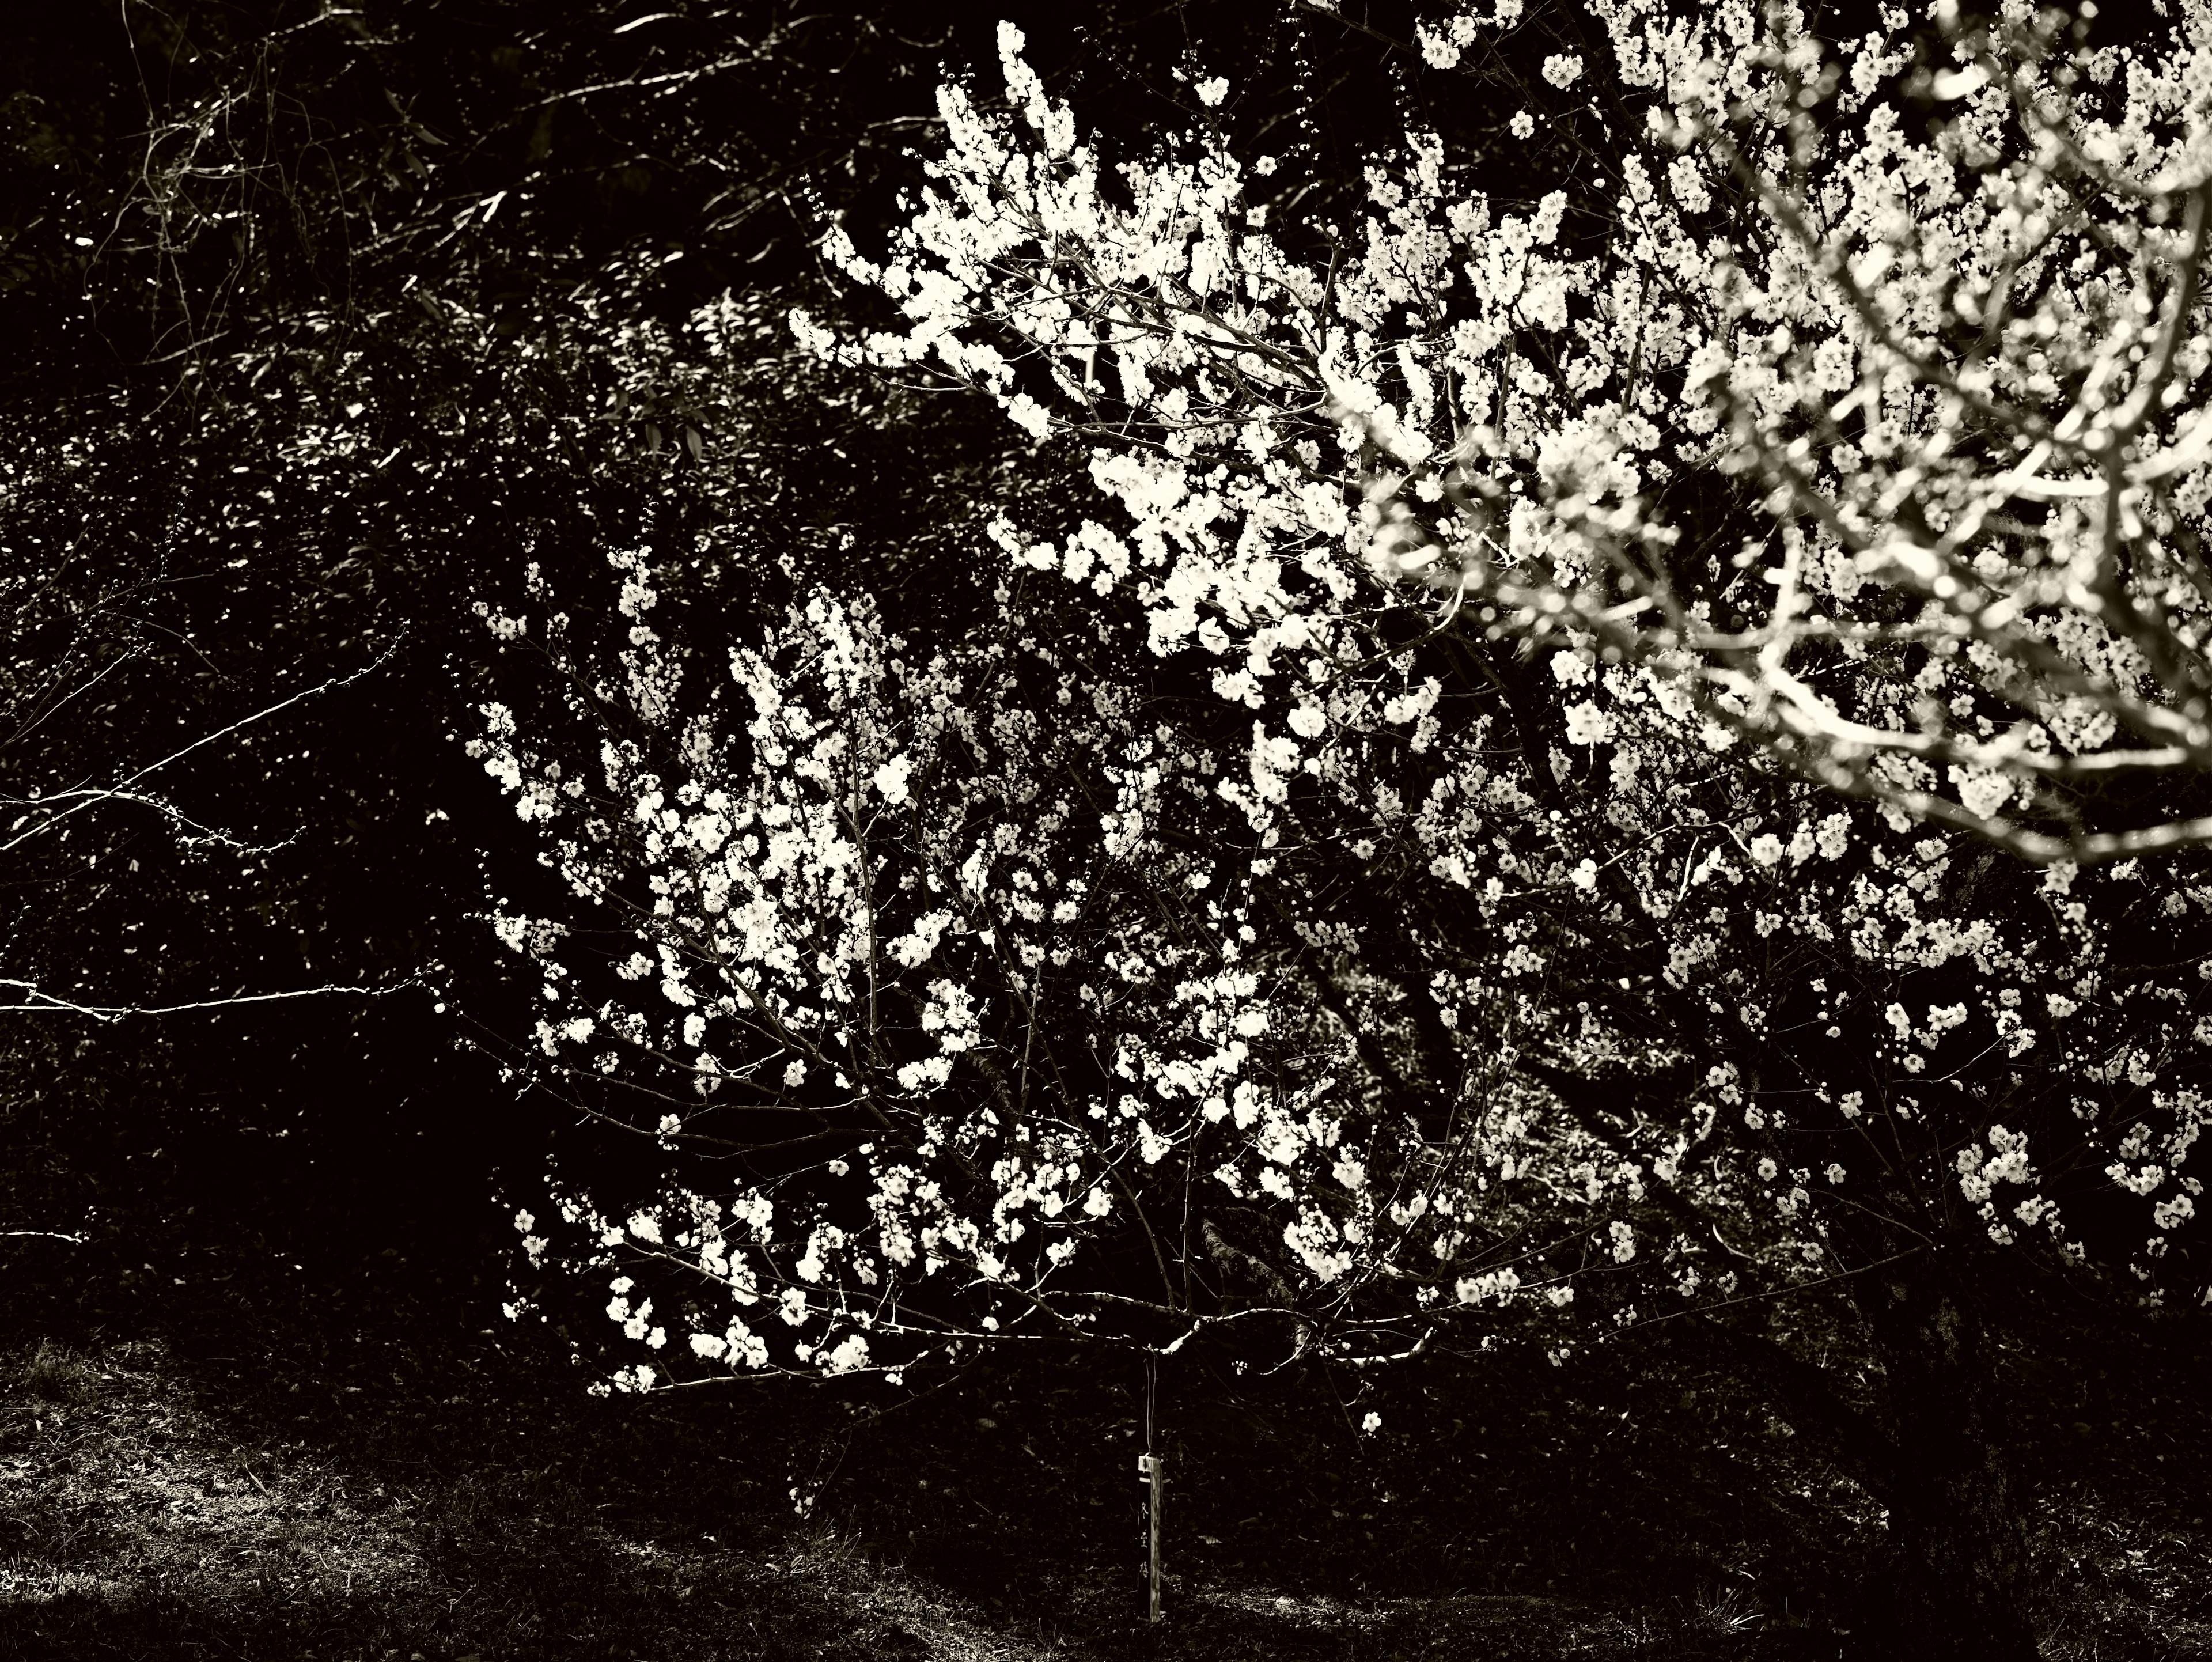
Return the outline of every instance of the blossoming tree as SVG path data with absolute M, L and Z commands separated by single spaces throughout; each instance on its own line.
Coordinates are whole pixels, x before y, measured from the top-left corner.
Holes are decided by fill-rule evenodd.
M 2203 1294 L 2188 1160 L 2205 1121 L 2207 886 L 2192 855 L 2136 854 L 2203 839 L 2172 804 L 2191 768 L 2191 651 L 2189 428 L 2164 390 L 2193 371 L 2195 186 L 2161 186 L 2187 230 L 2037 222 L 2053 180 L 2138 173 L 2185 110 L 2133 74 L 2119 126 L 2039 103 L 2020 40 L 1968 51 L 1930 88 L 1971 107 L 1929 147 L 1901 137 L 1902 23 L 1856 44 L 1846 88 L 1795 18 L 1727 6 L 1692 17 L 1622 2 L 1595 8 L 1623 149 L 1612 198 L 1492 204 L 1452 185 L 1452 159 L 1419 136 L 1374 168 L 1364 253 L 1308 268 L 1249 222 L 1243 161 L 1214 142 L 1108 174 L 1004 36 L 1007 112 L 945 93 L 949 148 L 903 240 L 880 263 L 836 248 L 909 320 L 854 343 L 798 320 L 824 356 L 940 366 L 1037 435 L 1085 448 L 1093 490 L 1008 501 L 969 622 L 908 618 L 855 567 L 714 662 L 655 630 L 656 557 L 615 554 L 625 635 L 609 663 L 542 594 L 532 616 L 490 619 L 565 672 L 567 715 L 492 708 L 477 752 L 541 832 L 574 910 L 499 922 L 545 974 L 537 1076 L 663 1157 L 626 1195 L 570 1185 L 519 1219 L 529 1254 L 611 1276 L 609 1313 L 645 1348 L 611 1383 L 641 1390 L 742 1370 L 899 1371 L 942 1345 L 1062 1342 L 1312 1348 L 1355 1367 L 1512 1336 L 1558 1348 L 1662 1324 L 1756 1385 L 1889 1515 L 1901 1605 L 1946 1654 L 2029 1656 L 2023 1480 L 2007 1464 L 1976 1283 L 2003 1250 L 2120 1265 L 2154 1299 Z M 1761 1330 L 1776 1300 L 1846 1300 L 1886 1382 L 1872 1403 Z M 1730 114 L 1782 96 L 1849 123 L 1856 150 L 1780 119 L 1771 153 Z M 1465 17 L 1423 36 L 1447 67 L 1491 25 Z M 2020 253 L 2008 286 L 1968 280 L 1984 241 Z M 2090 785 L 2133 769 L 2160 783 L 2118 803 Z M 1542 72 L 1563 93 L 1591 70 L 1556 53 Z

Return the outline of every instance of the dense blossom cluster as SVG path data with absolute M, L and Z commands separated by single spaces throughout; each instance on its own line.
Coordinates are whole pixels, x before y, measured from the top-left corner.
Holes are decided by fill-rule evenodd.
M 1098 480 L 1128 508 L 1137 568 L 1166 648 L 1215 608 L 1256 676 L 1345 599 L 1314 567 L 1317 549 L 1350 547 L 1391 579 L 1419 581 L 1501 632 L 1574 627 L 1680 679 L 1716 746 L 1741 733 L 1772 745 L 1822 782 L 1993 837 L 2036 857 L 2104 855 L 2212 837 L 2212 819 L 2084 828 L 2059 784 L 2212 763 L 2206 594 L 2195 574 L 2212 437 L 2190 393 L 2212 359 L 2198 276 L 2206 232 L 2200 100 L 2187 73 L 2112 49 L 2068 59 L 2046 22 L 2010 16 L 2011 34 L 1960 40 L 1957 66 L 1911 76 L 1915 43 L 1903 13 L 1830 60 L 1797 10 L 1620 0 L 1591 8 L 1611 46 L 1618 99 L 1607 184 L 1514 204 L 1456 182 L 1466 164 L 1421 132 L 1371 167 L 1365 233 L 1323 262 L 1299 261 L 1243 202 L 1274 164 L 1194 133 L 1180 156 L 1115 167 L 1085 146 L 1001 30 L 1011 119 L 945 89 L 949 148 L 905 234 L 881 265 L 833 235 L 832 255 L 901 304 L 913 325 L 842 349 L 882 364 L 927 363 L 993 393 L 1034 434 L 1068 427 L 1097 441 Z M 1742 478 L 1764 510 L 1728 527 L 1690 523 L 1686 477 Z M 1449 59 L 1488 21 L 1469 15 L 1424 40 L 1431 63 Z M 1932 139 L 1911 137 L 1906 93 L 1936 99 L 1952 117 Z M 2171 64 L 2204 51 L 2212 24 L 2186 7 Z M 1911 680 L 1855 672 L 1908 654 L 1926 662 Z M 1039 557 L 1092 569 L 1092 539 Z M 1553 58 L 1544 78 L 1565 90 L 1582 69 Z
M 560 1190 L 561 1245 L 524 1214 L 528 1248 L 612 1275 L 611 1316 L 653 1352 L 617 1379 L 634 1389 L 703 1367 L 896 1368 L 950 1338 L 1124 1337 L 1162 1346 L 1223 1329 L 1372 1362 L 1461 1333 L 1570 1335 L 1864 1273 L 1955 1232 L 2081 1258 L 2084 1227 L 2128 1235 L 2119 1255 L 2159 1296 L 2169 1243 L 2195 1216 L 2212 1008 L 2203 959 L 2212 890 L 2189 855 L 2029 871 L 1990 844 L 2102 855 L 2197 837 L 2186 828 L 2074 837 L 2050 788 L 2100 765 L 2202 764 L 2197 590 L 2181 581 L 2207 489 L 2185 390 L 2212 358 L 2193 332 L 2203 219 L 2191 94 L 2141 61 L 2087 60 L 2072 90 L 2000 40 L 1935 77 L 1958 119 L 1926 144 L 1899 125 L 1902 18 L 1828 64 L 1793 13 L 1603 0 L 1610 74 L 1642 113 L 1610 199 L 1486 200 L 1425 136 L 1373 169 L 1364 245 L 1331 271 L 1297 260 L 1243 206 L 1242 181 L 1270 167 L 1211 140 L 1107 173 L 1001 31 L 1010 114 L 946 89 L 947 153 L 887 260 L 832 253 L 904 308 L 909 326 L 854 342 L 796 320 L 823 356 L 941 369 L 994 395 L 1017 424 L 1088 447 L 1089 502 L 1010 504 L 991 529 L 994 627 L 934 641 L 896 625 L 896 597 L 815 594 L 720 665 L 656 635 L 652 559 L 615 557 L 628 641 L 613 671 L 533 624 L 578 688 L 570 728 L 619 718 L 588 776 L 546 725 L 493 707 L 476 752 L 540 832 L 580 910 L 499 925 L 545 972 L 539 1075 L 668 1152 L 667 1184 L 638 1205 Z M 1731 116 L 1810 88 L 1850 142 L 1778 122 L 1760 150 Z M 1421 50 L 1443 67 L 1517 8 L 1426 28 Z M 1743 498 L 1735 520 L 1682 508 L 1715 479 Z M 1543 80 L 1577 96 L 1599 64 L 1558 56 Z M 2087 210 L 2057 205 L 2084 168 L 2112 185 Z

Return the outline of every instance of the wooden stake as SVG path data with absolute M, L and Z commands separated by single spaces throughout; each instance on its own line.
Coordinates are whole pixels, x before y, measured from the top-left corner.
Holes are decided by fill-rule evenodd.
M 1155 1624 L 1164 1618 L 1164 1591 L 1162 1570 L 1162 1519 L 1164 1489 L 1164 1452 L 1157 1422 L 1158 1358 L 1148 1355 L 1146 1360 L 1144 1436 L 1145 1451 L 1138 1458 L 1139 1481 L 1146 1486 L 1144 1507 L 1146 1532 L 1144 1578 L 1146 1592 L 1146 1620 Z
M 1158 1623 L 1164 1617 L 1161 1524 L 1164 1497 L 1165 1459 L 1164 1454 L 1147 1453 L 1139 1455 L 1139 1478 L 1149 1485 L 1146 1507 L 1148 1559 L 1146 1577 L 1148 1592 L 1147 1612 L 1148 1621 Z

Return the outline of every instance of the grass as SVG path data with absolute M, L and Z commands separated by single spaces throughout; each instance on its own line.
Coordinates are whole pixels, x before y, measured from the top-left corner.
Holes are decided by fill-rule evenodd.
M 311 1440 L 240 1440 L 241 1424 L 194 1383 L 161 1343 L 114 1343 L 81 1366 L 100 1388 L 65 1405 L 21 1392 L 0 1417 L 0 1647 L 23 1657 L 195 1654 L 337 1658 L 667 1655 L 1028 1658 L 1052 1650 L 988 1629 L 925 1581 L 874 1562 L 830 1529 L 678 1536 L 634 1508 L 635 1491 L 570 1472 L 555 1448 L 543 1462 L 447 1460 L 443 1473 L 352 1463 Z
M 1086 1519 L 1034 1539 L 1048 1498 L 1003 1481 L 1004 1446 L 963 1473 L 937 1442 L 980 1404 L 957 1393 L 922 1404 L 909 1433 L 869 1442 L 846 1404 L 811 1397 L 679 1413 L 566 1395 L 534 1400 L 495 1388 L 448 1393 L 441 1382 L 335 1386 L 326 1407 L 315 1383 L 269 1377 L 241 1360 L 195 1367 L 162 1341 L 140 1338 L 70 1351 L 69 1401 L 17 1391 L 0 1415 L 0 1654 L 46 1658 L 210 1655 L 311 1657 L 320 1662 L 547 1657 L 927 1659 L 1537 1657 L 1677 1654 L 1690 1628 L 1594 1602 L 1533 1594 L 1385 1595 L 1264 1580 L 1218 1536 L 1218 1554 L 1191 1532 L 1213 1519 L 1197 1475 L 1167 1627 L 1140 1629 L 1130 1581 L 1114 1569 L 1113 1528 Z M 1050 1379 L 990 1380 L 998 1428 L 1065 1411 Z M 801 1520 L 771 1488 L 795 1467 L 840 1458 L 864 1478 L 831 1477 L 813 1519 Z M 1067 1441 L 1030 1432 L 1019 1454 L 1070 1513 L 1101 1511 L 1034 1451 Z M 988 1513 L 975 1492 L 989 1487 L 1020 1515 Z M 1040 1393 L 1033 1404 L 1006 1398 L 1024 1383 Z M 1076 1417 L 1073 1441 L 1098 1434 Z
M 1659 1355 L 1429 1369 L 1358 1386 L 1323 1374 L 1188 1376 L 1175 1381 L 1168 1623 L 1136 1623 L 1134 1382 L 1093 1363 L 1000 1365 L 933 1391 L 757 1388 L 649 1401 L 590 1399 L 557 1341 L 471 1322 L 483 1295 L 433 1285 L 380 1251 L 342 1278 L 232 1256 L 135 1268 L 137 1300 L 100 1295 L 120 1275 L 4 1289 L 13 1331 L 46 1334 L 0 1362 L 0 1659 L 178 1657 L 362 1662 L 598 1659 L 1143 1659 L 1150 1662 L 1834 1657 L 1879 1529 L 1863 1498 L 1802 1458 L 1786 1426 Z M 2030 1462 L 2043 1477 L 2037 1550 L 2051 1662 L 2212 1656 L 2212 1575 L 2202 1517 L 2210 1448 L 2197 1352 L 2166 1329 L 2129 1334 L 2056 1324 L 2012 1355 Z
M 86 1359 L 67 1347 L 43 1339 L 23 1363 L 19 1375 L 22 1390 L 31 1400 L 57 1406 L 80 1404 L 89 1400 L 97 1390 L 93 1372 Z
M 100 1389 L 64 1407 L 25 1393 L 0 1418 L 0 1519 L 10 1547 L 0 1568 L 1 1641 L 23 1657 L 223 1654 L 354 1659 L 577 1656 L 940 1658 L 1012 1662 L 1135 1650 L 1153 1655 L 1214 1654 L 1250 1643 L 1280 1656 L 1339 1654 L 1348 1640 L 1364 1654 L 1426 1655 L 1446 1633 L 1532 1643 L 1529 1654 L 1551 1654 L 1591 1624 L 1542 1600 L 1389 1601 L 1370 1604 L 1206 1589 L 1194 1592 L 1167 1647 L 1127 1634 L 1127 1602 L 1105 1577 L 1077 1578 L 1050 1616 L 1023 1620 L 981 1589 L 962 1594 L 836 1525 L 740 1519 L 723 1535 L 637 1507 L 648 1495 L 585 1464 L 483 1461 L 410 1482 L 349 1467 L 310 1444 L 242 1444 L 218 1404 L 204 1403 L 161 1344 L 116 1343 L 79 1366 Z

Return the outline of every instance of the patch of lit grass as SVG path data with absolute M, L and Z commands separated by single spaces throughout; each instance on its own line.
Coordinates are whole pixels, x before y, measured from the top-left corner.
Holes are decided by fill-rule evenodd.
M 19 1379 L 23 1392 L 35 1402 L 58 1406 L 74 1406 L 90 1402 L 98 1392 L 94 1373 L 88 1361 L 76 1351 L 50 1340 L 42 1340 L 20 1367 Z

